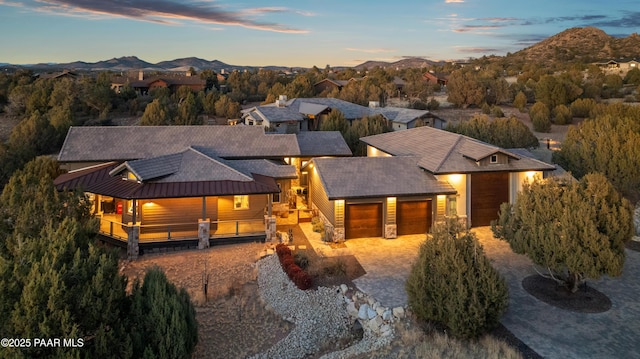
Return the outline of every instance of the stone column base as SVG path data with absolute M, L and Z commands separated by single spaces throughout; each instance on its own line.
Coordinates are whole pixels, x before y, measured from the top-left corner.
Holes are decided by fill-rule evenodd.
M 134 225 L 130 224 L 128 228 L 127 249 L 127 256 L 129 260 L 136 260 L 139 255 L 139 243 L 140 227 L 138 224 Z
M 334 242 L 343 242 L 345 239 L 345 229 L 343 228 L 334 228 L 333 231 L 333 238 Z
M 398 238 L 397 237 L 397 225 L 395 224 L 386 224 L 385 227 L 385 238 L 390 239 Z
M 276 218 L 275 216 L 271 216 L 265 215 L 265 228 L 266 240 L 269 241 L 274 241 L 277 239 L 276 236 Z
M 209 248 L 210 244 L 209 240 L 210 236 L 210 219 L 209 218 L 202 220 L 201 218 L 198 223 L 198 249 L 202 249 Z

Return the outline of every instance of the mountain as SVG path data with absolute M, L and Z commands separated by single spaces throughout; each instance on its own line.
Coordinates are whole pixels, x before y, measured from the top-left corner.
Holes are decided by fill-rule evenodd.
M 354 68 L 359 69 L 365 68 L 370 69 L 375 67 L 390 68 L 404 69 L 409 68 L 424 68 L 429 67 L 435 65 L 441 65 L 445 62 L 437 62 L 419 57 L 409 57 L 395 62 L 375 61 L 367 61 L 354 67 Z
M 32 65 L 23 65 L 36 70 L 53 71 L 64 69 L 86 71 L 122 71 L 139 70 L 143 69 L 149 71 L 171 71 L 184 72 L 192 67 L 198 71 L 209 69 L 219 72 L 224 69 L 229 72 L 235 70 L 242 71 L 255 69 L 263 67 L 242 66 L 230 65 L 218 60 L 209 61 L 195 57 L 182 58 L 168 61 L 163 61 L 155 64 L 144 61 L 135 56 L 127 56 L 91 63 L 78 61 L 67 63 L 43 63 Z M 289 67 L 277 66 L 264 67 L 273 70 L 289 70 Z M 12 66 L 8 64 L 2 67 Z
M 579 61 L 587 63 L 612 59 L 625 58 L 640 58 L 640 36 L 636 33 L 624 38 L 617 38 L 606 34 L 603 30 L 593 27 L 568 29 L 506 57 L 529 61 L 545 62 L 562 61 Z

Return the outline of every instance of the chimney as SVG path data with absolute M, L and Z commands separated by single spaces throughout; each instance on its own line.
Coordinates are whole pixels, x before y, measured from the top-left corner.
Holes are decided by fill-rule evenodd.
M 143 81 L 144 79 L 144 72 L 141 70 L 140 70 L 138 75 L 138 79 L 139 81 Z
M 276 107 L 286 107 L 287 96 L 285 95 L 279 95 L 278 101 L 277 99 L 275 103 L 276 105 Z
M 380 107 L 380 102 L 378 101 L 369 101 L 369 107 L 372 108 L 376 108 Z

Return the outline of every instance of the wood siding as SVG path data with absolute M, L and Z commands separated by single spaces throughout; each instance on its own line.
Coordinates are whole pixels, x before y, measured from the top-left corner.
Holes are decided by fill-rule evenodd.
M 320 212 L 335 226 L 334 202 L 329 200 L 327 195 L 323 187 L 315 169 L 310 171 L 310 187 L 311 201 Z
M 509 172 L 494 172 L 492 173 L 479 173 L 471 175 L 471 223 L 473 227 L 490 225 L 491 221 L 498 218 L 498 214 L 501 204 L 505 202 L 509 202 Z
M 233 196 L 220 196 L 218 202 L 218 220 L 222 221 L 237 220 L 252 220 L 259 219 L 263 220 L 268 201 L 268 195 L 264 194 L 258 195 L 249 195 L 249 209 L 233 209 Z
M 141 216 L 142 229 L 146 231 L 163 231 L 167 228 L 164 225 L 174 224 L 172 225 L 180 224 L 180 226 L 174 226 L 176 230 L 184 229 L 183 227 L 196 230 L 198 221 L 202 216 L 202 197 L 194 197 L 192 198 L 164 199 L 144 200 L 139 201 L 139 209 Z M 218 203 L 217 197 L 207 197 L 206 202 L 206 216 L 213 221 L 216 220 Z

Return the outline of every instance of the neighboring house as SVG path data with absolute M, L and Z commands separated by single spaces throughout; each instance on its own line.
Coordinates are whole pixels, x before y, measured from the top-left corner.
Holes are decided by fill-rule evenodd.
M 430 84 L 437 84 L 442 86 L 446 86 L 448 82 L 448 78 L 446 75 L 438 74 L 430 71 L 423 74 L 423 79 Z
M 380 114 L 390 121 L 394 130 L 401 130 L 415 127 L 418 122 L 422 121 L 423 125 L 441 128 L 445 126 L 444 120 L 438 118 L 427 110 L 420 110 L 392 107 L 380 107 L 374 104 L 369 107 L 363 106 L 334 98 L 297 98 L 288 100 L 286 96 L 282 96 L 273 104 L 258 106 L 244 110 L 242 117 L 244 125 L 264 126 L 278 133 L 294 132 L 312 130 L 319 130 L 322 122 L 327 118 L 332 110 L 339 110 L 349 122 L 366 117 Z
M 383 236 L 390 239 L 400 234 L 426 233 L 434 222 L 448 216 L 456 215 L 466 220 L 469 226 L 485 226 L 498 217 L 500 206 L 503 202 L 513 203 L 524 182 L 538 176 L 542 178 L 544 173 L 556 169 L 552 165 L 464 136 L 429 127 L 421 127 L 360 138 L 367 146 L 367 158 L 314 158 L 309 165 L 314 174 L 310 177 L 311 205 L 321 213 L 327 229 L 336 239 Z
M 136 257 L 140 250 L 170 246 L 197 246 L 201 248 L 227 241 L 252 240 L 275 236 L 274 206 L 282 203 L 288 212 L 291 203 L 296 207 L 297 200 L 287 197 L 293 187 L 306 194 L 306 186 L 300 183 L 300 165 L 312 156 L 350 156 L 351 152 L 338 132 L 328 132 L 320 136 L 312 135 L 298 137 L 292 134 L 266 134 L 262 128 L 243 126 L 124 126 L 120 127 L 71 127 L 58 159 L 69 172 L 57 178 L 55 184 L 59 190 L 83 190 L 91 201 L 92 212 L 100 218 L 100 234 L 113 243 L 127 245 L 131 258 Z
M 66 70 L 66 69 L 61 72 L 51 73 L 38 75 L 40 79 L 57 79 L 68 78 L 74 80 L 78 78 L 78 74 L 69 70 Z
M 340 91 L 343 87 L 347 85 L 349 81 L 347 80 L 333 80 L 328 78 L 320 81 L 314 84 L 314 90 L 316 94 L 329 93 L 335 90 Z
M 172 94 L 176 92 L 178 88 L 185 86 L 190 88 L 195 92 L 204 90 L 206 86 L 206 81 L 197 76 L 191 76 L 191 73 L 187 71 L 185 75 L 176 75 L 154 76 L 146 79 L 143 71 L 140 71 L 137 79 L 124 76 L 115 76 L 112 78 L 111 89 L 118 93 L 122 90 L 123 86 L 128 85 L 132 87 L 138 94 L 145 95 L 154 89 L 159 88 L 168 88 Z

